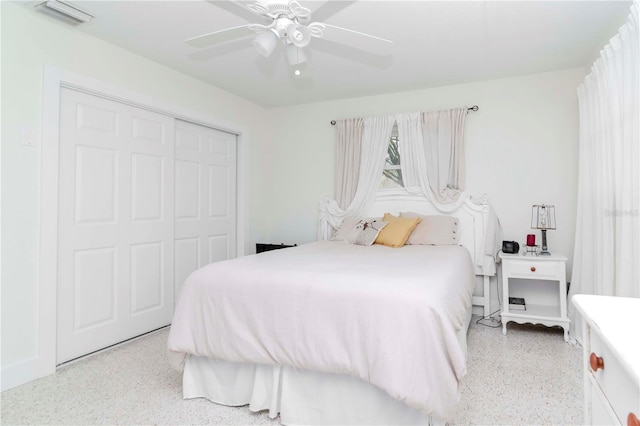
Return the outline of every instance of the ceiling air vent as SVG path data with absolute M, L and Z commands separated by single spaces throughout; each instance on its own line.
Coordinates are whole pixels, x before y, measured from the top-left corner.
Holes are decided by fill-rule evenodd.
M 94 16 L 73 5 L 68 2 L 59 0 L 48 0 L 35 6 L 46 12 L 54 12 L 49 14 L 59 17 L 69 18 L 76 23 L 81 23 L 89 21 L 94 18 Z

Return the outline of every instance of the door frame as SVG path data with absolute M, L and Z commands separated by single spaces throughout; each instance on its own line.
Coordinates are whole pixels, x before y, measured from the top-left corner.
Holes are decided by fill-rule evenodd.
M 43 83 L 42 137 L 41 154 L 40 234 L 37 337 L 37 354 L 32 358 L 24 362 L 14 373 L 13 378 L 16 385 L 55 373 L 56 367 L 57 288 L 58 200 L 59 131 L 60 109 L 60 89 L 64 87 L 167 115 L 183 120 L 232 133 L 237 135 L 236 142 L 237 155 L 236 160 L 236 257 L 244 255 L 244 242 L 246 233 L 246 205 L 248 145 L 246 128 L 231 122 L 110 84 L 49 65 L 45 65 Z

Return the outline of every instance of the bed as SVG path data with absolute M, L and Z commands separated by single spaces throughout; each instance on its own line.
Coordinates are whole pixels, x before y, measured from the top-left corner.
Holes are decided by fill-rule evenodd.
M 476 276 L 490 273 L 492 258 L 489 251 L 490 215 L 487 201 L 477 202 L 470 198 L 453 215 L 459 218 L 460 245 L 438 246 L 412 245 L 395 249 L 381 245 L 359 246 L 339 241 L 322 241 L 207 265 L 192 274 L 182 287 L 171 328 L 168 345 L 173 367 L 183 370 L 183 397 L 189 398 L 203 397 L 217 403 L 234 406 L 247 405 L 254 411 L 268 410 L 271 417 L 279 416 L 283 424 L 431 424 L 454 420 L 459 397 L 457 385 L 466 372 L 466 334 L 471 315 Z M 409 211 L 432 213 L 422 199 L 405 199 L 399 204 L 394 200 L 379 200 L 372 209 L 373 215 L 386 211 Z

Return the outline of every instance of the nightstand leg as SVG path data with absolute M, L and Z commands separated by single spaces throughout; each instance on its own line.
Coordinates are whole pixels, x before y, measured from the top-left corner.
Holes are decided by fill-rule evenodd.
M 504 335 L 508 334 L 507 333 L 506 322 L 503 322 L 502 333 Z
M 564 330 L 564 341 L 568 343 L 569 342 L 569 338 L 568 334 L 569 332 L 568 328 L 564 328 L 563 326 Z

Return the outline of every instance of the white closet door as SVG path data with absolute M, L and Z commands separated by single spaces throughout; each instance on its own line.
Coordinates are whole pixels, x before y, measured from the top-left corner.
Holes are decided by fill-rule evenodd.
M 179 294 L 180 286 L 191 272 L 206 264 L 235 257 L 236 249 L 236 135 L 188 122 L 176 120 L 175 203 L 175 295 Z
M 68 89 L 61 90 L 59 181 L 59 244 L 57 324 L 57 364 L 64 362 L 169 324 L 173 310 L 173 200 L 174 148 L 175 120 L 170 117 Z

